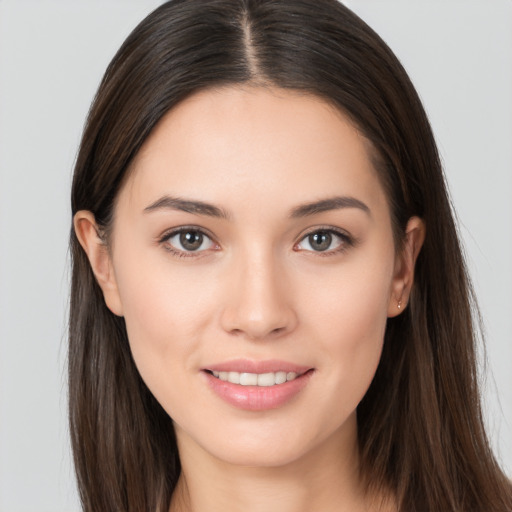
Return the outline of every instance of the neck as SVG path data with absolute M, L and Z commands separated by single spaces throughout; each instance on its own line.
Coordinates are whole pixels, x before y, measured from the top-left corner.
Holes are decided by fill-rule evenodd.
M 280 466 L 260 467 L 241 466 L 222 461 L 205 452 L 200 446 L 185 437 L 185 433 L 177 431 L 182 471 L 171 505 L 170 512 L 265 512 L 272 510 L 283 512 L 308 512 L 315 510 L 326 512 L 362 512 L 393 509 L 382 506 L 384 501 L 366 496 L 361 485 L 357 444 L 357 431 L 354 417 L 352 428 L 340 435 L 336 434 L 318 445 L 316 449 L 299 459 Z

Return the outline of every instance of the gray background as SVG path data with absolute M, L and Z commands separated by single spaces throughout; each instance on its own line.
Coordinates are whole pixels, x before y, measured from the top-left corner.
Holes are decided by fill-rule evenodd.
M 0 0 L 0 512 L 78 512 L 67 436 L 65 366 L 68 280 L 67 237 L 70 225 L 69 192 L 71 172 L 85 116 L 104 69 L 127 34 L 159 1 Z M 485 382 L 486 415 L 493 444 L 508 473 L 512 477 L 512 200 L 512 2 L 508 0 L 403 0 L 350 0 L 346 3 L 378 31 L 402 60 L 426 105 L 439 143 L 486 326 L 488 367 Z

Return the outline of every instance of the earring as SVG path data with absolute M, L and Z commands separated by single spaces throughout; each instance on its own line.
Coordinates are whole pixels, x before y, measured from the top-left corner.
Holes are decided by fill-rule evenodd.
M 402 304 L 401 298 L 398 302 L 397 306 L 400 311 Z

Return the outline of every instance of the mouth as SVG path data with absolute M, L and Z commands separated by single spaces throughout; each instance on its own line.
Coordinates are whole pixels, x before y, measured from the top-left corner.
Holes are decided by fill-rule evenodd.
M 308 372 L 299 373 L 291 371 L 283 371 L 260 373 L 254 373 L 230 371 L 224 371 L 204 370 L 214 377 L 222 381 L 245 386 L 271 387 L 293 381 Z
M 296 365 L 280 361 L 272 361 L 258 362 L 243 360 L 238 360 L 204 368 L 202 372 L 210 389 L 219 397 L 234 407 L 251 411 L 261 411 L 279 408 L 297 398 L 310 381 L 316 369 L 309 367 Z

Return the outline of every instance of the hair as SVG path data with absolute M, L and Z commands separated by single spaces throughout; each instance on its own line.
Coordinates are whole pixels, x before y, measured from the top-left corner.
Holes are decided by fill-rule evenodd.
M 77 158 L 72 188 L 72 212 L 91 210 L 100 229 L 108 233 L 112 223 L 115 200 L 135 155 L 161 117 L 190 94 L 210 88 L 241 85 L 282 88 L 321 97 L 347 116 L 370 142 L 373 163 L 388 197 L 397 249 L 410 216 L 421 216 L 427 227 L 425 243 L 418 258 L 409 307 L 399 316 L 388 320 L 381 360 L 372 383 L 357 410 L 361 474 L 369 490 L 391 489 L 401 512 L 427 511 L 482 512 L 512 510 L 512 487 L 495 460 L 484 430 L 478 387 L 477 356 L 478 331 L 474 323 L 474 301 L 432 131 L 418 95 L 399 61 L 376 33 L 337 0 L 174 0 L 160 6 L 134 29 L 110 63 L 91 106 Z M 71 439 L 80 496 L 84 511 L 167 511 L 181 468 L 172 421 L 142 381 L 131 355 L 124 320 L 108 311 L 86 255 L 71 229 L 72 276 L 69 333 L 69 412 Z

